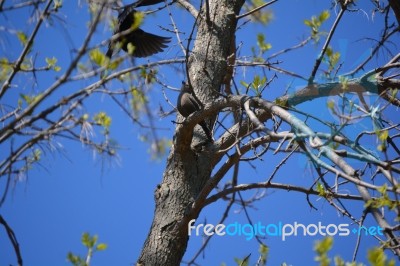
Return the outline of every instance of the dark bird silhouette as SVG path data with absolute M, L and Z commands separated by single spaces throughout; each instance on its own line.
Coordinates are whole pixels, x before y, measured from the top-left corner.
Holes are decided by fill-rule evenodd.
M 158 3 L 164 2 L 164 0 L 141 0 L 137 1 L 131 4 L 127 5 L 127 7 L 131 6 L 138 7 L 143 6 L 154 5 Z
M 163 51 L 167 46 L 166 44 L 170 42 L 171 38 L 167 37 L 164 37 L 148 33 L 139 28 L 137 28 L 131 32 L 126 35 L 122 36 L 114 41 L 110 41 L 108 49 L 106 56 L 110 59 L 112 55 L 117 42 L 121 44 L 121 49 L 128 53 L 128 45 L 129 43 L 135 47 L 132 56 L 137 57 L 145 57 L 150 56 L 156 53 Z M 141 0 L 129 5 L 125 6 L 118 16 L 118 23 L 114 32 L 114 35 L 118 34 L 125 31 L 129 30 L 134 23 L 134 15 L 136 11 L 135 8 L 137 7 L 151 5 L 163 2 L 163 0 Z
M 188 84 L 184 83 L 182 85 L 181 91 L 178 97 L 177 108 L 179 112 L 182 116 L 186 118 L 187 117 L 193 113 L 202 109 L 203 105 L 202 104 L 194 95 L 193 89 Z M 211 142 L 213 141 L 211 132 L 205 121 L 204 120 L 199 123 L 207 137 Z

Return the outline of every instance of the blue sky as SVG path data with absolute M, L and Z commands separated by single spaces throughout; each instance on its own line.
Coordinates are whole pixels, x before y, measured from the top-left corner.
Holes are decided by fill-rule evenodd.
M 157 184 L 161 182 L 166 158 L 154 161 L 148 152 L 149 144 L 138 140 L 144 130 L 133 124 L 109 98 L 95 95 L 85 103 L 85 110 L 91 114 L 105 110 L 112 118 L 111 135 L 123 147 L 119 152 L 119 159 L 109 162 L 103 162 L 80 143 L 56 138 L 57 150 L 47 151 L 40 164 L 30 171 L 24 180 L 15 183 L 6 203 L 0 209 L 1 213 L 14 230 L 20 244 L 25 265 L 69 265 L 66 259 L 67 252 L 84 255 L 85 251 L 79 240 L 83 232 L 99 235 L 99 241 L 107 243 L 108 247 L 105 251 L 95 254 L 92 265 L 133 265 L 136 261 L 151 224 L 154 208 L 153 194 Z M 301 41 L 310 31 L 302 22 L 330 7 L 327 1 L 308 0 L 279 1 L 272 7 L 274 18 L 268 27 L 248 23 L 238 32 L 237 43 L 242 42 L 241 56 L 249 55 L 251 47 L 255 45 L 256 33 L 261 32 L 272 45 L 271 54 Z M 272 223 L 319 223 L 329 224 L 352 223 L 347 219 L 343 218 L 324 200 L 312 197 L 318 210 L 311 210 L 304 195 L 282 191 L 268 190 L 265 198 L 249 209 L 253 222 Z M 87 5 L 78 6 L 74 1 L 65 1 L 59 18 L 66 21 L 66 28 L 62 31 L 59 20 L 53 20 L 57 29 L 43 28 L 34 44 L 39 59 L 53 55 L 57 57 L 59 64 L 64 70 L 73 55 L 72 47 L 79 47 L 87 31 L 86 23 L 88 18 Z M 335 50 L 340 51 L 344 62 L 342 73 L 349 71 L 370 52 L 371 42 L 361 39 L 367 35 L 377 37 L 382 27 L 380 16 L 373 17 L 370 12 L 372 6 L 365 4 L 365 11 L 345 15 L 337 30 L 332 45 Z M 283 241 L 276 237 L 268 237 L 265 242 L 270 248 L 269 265 L 278 265 L 283 262 L 293 265 L 314 265 L 313 243 L 319 237 L 299 236 Z M 252 252 L 252 262 L 256 261 L 258 246 L 256 241 L 248 241 L 241 237 L 215 237 L 198 261 L 202 265 L 219 265 L 223 262 L 234 266 L 233 257 L 243 257 Z M 299 52 L 293 52 L 280 58 L 283 67 L 305 76 L 309 76 L 320 46 L 311 45 Z M 280 173 L 276 181 L 298 184 L 311 184 L 314 177 L 309 174 L 307 159 L 295 155 L 290 161 L 290 167 Z M 277 156 L 253 163 L 257 169 L 244 164 L 240 169 L 239 182 L 253 182 L 266 180 L 282 157 Z M 289 86 L 294 90 L 305 83 L 280 74 L 278 80 L 262 95 L 267 99 L 272 100 Z M 26 24 L 27 13 L 21 10 L 14 13 L 0 13 L 0 24 L 17 29 L 31 29 L 32 25 Z M 339 254 L 347 260 L 351 260 L 356 240 L 354 234 L 347 237 L 335 237 L 332 255 Z M 147 18 L 142 28 L 147 31 L 166 36 L 175 36 L 159 29 L 158 24 L 170 22 L 166 9 Z M 227 203 L 220 201 L 205 208 L 197 221 L 216 224 Z M 20 89 L 26 92 L 43 89 L 55 80 L 54 74 L 39 74 L 39 84 L 19 79 Z M 16 264 L 15 256 L 3 229 L 0 229 L 1 265 Z M 182 10 L 172 5 L 173 17 L 179 29 L 187 34 L 182 38 L 187 38 L 193 19 Z M 1 43 L 0 56 L 15 59 L 22 48 L 15 39 L 8 38 Z M 173 115 L 163 119 L 156 119 L 157 126 L 165 128 L 158 133 L 161 137 L 172 138 L 174 130 Z M 152 58 L 137 60 L 136 64 L 153 60 L 180 56 L 176 38 L 171 41 L 171 48 Z M 325 107 L 326 98 L 312 104 L 300 106 L 303 111 L 317 112 L 323 118 L 332 117 Z M 172 68 L 162 70 L 162 80 L 177 88 L 184 78 L 183 73 L 174 73 Z M 149 97 L 156 116 L 158 104 L 170 110 L 159 90 L 151 90 Z M 233 206 L 226 223 L 248 223 L 239 206 Z M 188 260 L 196 253 L 202 242 L 202 237 L 191 237 L 184 260 Z M 359 252 L 359 261 L 365 261 L 366 250 L 377 244 L 371 236 L 363 237 Z M 251 81 L 254 74 L 263 74 L 260 70 L 252 69 L 244 71 L 239 69 L 238 80 Z M 97 29 L 93 44 L 111 36 L 106 26 Z M 53 96 L 55 98 L 91 82 L 83 81 L 64 88 Z M 372 61 L 370 67 L 385 63 L 388 57 L 383 53 L 378 59 Z M 21 91 L 6 95 L 5 100 L 14 103 Z M 364 120 L 365 124 L 348 126 L 348 131 L 370 126 L 370 122 Z M 361 215 L 361 203 L 349 205 L 357 216 Z M 328 30 L 336 15 L 331 9 L 331 16 L 323 29 Z M 167 95 L 172 102 L 176 102 L 177 92 L 167 90 Z M 2 158 L 9 147 L 7 143 L 1 148 Z M 242 194 L 246 197 L 254 196 L 255 190 Z M 120 82 L 113 82 L 112 86 L 116 88 L 123 86 Z M 0 189 L 4 188 L 4 180 L 0 180 Z M 375 225 L 368 218 L 366 225 Z M 398 36 L 394 40 L 400 43 Z M 273 75 L 267 72 L 270 79 Z

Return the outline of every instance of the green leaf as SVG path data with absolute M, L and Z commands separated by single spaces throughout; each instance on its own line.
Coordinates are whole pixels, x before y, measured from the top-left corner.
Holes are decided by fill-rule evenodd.
M 321 23 L 327 20 L 330 16 L 330 12 L 328 10 L 324 10 L 319 16 L 318 18 Z
M 253 12 L 250 16 L 253 21 L 261 23 L 263 25 L 267 25 L 273 18 L 273 14 L 270 10 L 266 9 L 262 9 L 255 12 Z M 245 1 L 246 3 L 244 6 L 244 10 L 247 12 L 253 10 L 258 7 L 265 4 L 265 0 L 248 0 L 250 1 Z
M 87 265 L 84 259 L 78 256 L 73 254 L 74 253 L 69 252 L 67 255 L 67 260 L 73 264 L 75 266 L 87 266 Z
M 75 255 L 70 252 L 67 254 L 67 260 L 74 264 L 74 265 L 79 262 L 79 257 Z
M 234 259 L 238 266 L 249 266 L 249 262 L 248 258 L 250 257 L 246 257 L 242 259 L 234 258 Z
M 381 248 L 376 247 L 368 251 L 368 261 L 370 262 L 371 266 L 390 266 L 395 265 L 394 262 L 394 260 L 387 261 L 387 258 L 384 252 Z
M 334 260 L 335 264 L 335 266 L 345 266 L 345 263 L 343 259 L 338 256 L 335 256 Z
M 35 149 L 33 153 L 32 154 L 31 159 L 30 157 L 31 163 L 36 162 L 40 160 L 41 156 L 42 153 L 40 149 Z
M 128 53 L 129 55 L 133 55 L 134 52 L 136 47 L 131 43 L 128 43 L 127 46 Z
M 343 90 L 347 90 L 349 81 L 349 78 L 343 76 L 339 76 L 339 81 L 341 85 Z
M 47 58 L 46 56 L 45 60 L 47 64 L 47 67 L 52 69 L 56 71 L 57 72 L 58 72 L 62 69 L 60 68 L 62 67 L 56 66 L 57 60 L 58 59 L 54 57 L 50 58 Z
M 63 0 L 54 0 L 54 9 L 57 11 L 61 8 L 63 4 Z
M 99 49 L 95 49 L 90 51 L 89 56 L 90 60 L 96 64 L 96 65 L 101 66 L 107 66 L 108 62 L 109 64 L 109 60 Z
M 17 37 L 23 46 L 25 46 L 26 45 L 28 41 L 28 37 L 27 36 L 24 32 L 19 31 L 15 34 L 17 34 Z
M 258 266 L 259 265 L 261 266 L 261 265 L 265 266 L 267 263 L 267 259 L 269 251 L 269 250 L 268 246 L 264 245 L 265 244 L 260 244 L 259 250 L 258 250 L 260 255 L 258 260 L 259 262 Z
M 97 245 L 96 250 L 99 251 L 105 250 L 107 248 L 107 244 L 103 243 L 101 243 Z
M 261 244 L 260 243 L 259 252 L 260 254 L 264 255 L 268 254 L 269 250 L 268 246 Z
M 32 104 L 38 101 L 42 96 L 41 94 L 35 95 L 30 96 L 25 94 L 20 93 L 20 96 L 23 100 L 28 105 Z
M 331 48 L 333 47 L 328 47 L 325 52 L 324 61 L 324 62 L 328 64 L 328 72 L 332 71 L 335 67 L 339 61 L 341 55 L 340 52 L 336 52 Z M 347 83 L 344 84 L 347 85 Z
M 278 105 L 283 107 L 287 106 L 287 100 L 276 98 L 274 101 L 274 103 Z
M 378 151 L 383 152 L 385 152 L 387 148 L 386 144 L 384 143 L 382 143 L 377 146 Z
M 45 60 L 48 65 L 48 66 L 52 67 L 55 66 L 56 62 L 57 64 L 57 59 L 55 57 L 49 58 L 46 57 Z
M 310 27 L 311 31 L 311 36 L 316 43 L 318 42 L 321 34 L 320 29 L 321 25 L 330 17 L 330 15 L 329 11 L 325 10 L 326 11 L 322 11 L 318 16 L 312 16 L 310 20 L 306 19 L 303 21 L 306 26 Z
M 243 81 L 239 81 L 241 82 L 239 83 L 247 89 L 249 86 L 249 84 Z
M 272 45 L 269 43 L 265 43 L 265 35 L 261 33 L 257 34 L 257 44 L 261 51 L 263 53 L 268 50 L 272 48 Z
M 330 47 L 329 46 L 326 50 L 326 52 L 325 52 L 328 57 L 331 57 L 333 53 L 333 49 Z
M 335 106 L 335 102 L 333 100 L 329 100 L 327 103 L 327 105 L 328 109 L 333 110 Z
M 389 135 L 389 134 L 388 130 L 384 130 L 382 131 L 378 134 L 378 137 L 381 142 L 382 141 L 386 141 Z
M 132 87 L 131 90 L 131 102 L 130 100 L 131 106 L 133 111 L 136 112 L 140 111 L 144 105 L 147 101 L 147 98 L 145 94 L 141 91 L 135 87 Z
M 68 252 L 67 256 L 67 260 L 73 264 L 75 266 L 88 266 L 88 263 L 85 262 L 88 261 L 88 258 L 92 257 L 95 251 L 100 251 L 104 250 L 108 247 L 105 243 L 101 243 L 96 246 L 97 241 L 98 239 L 98 235 L 90 236 L 90 234 L 86 232 L 82 234 L 81 241 L 83 245 L 87 248 L 87 254 L 85 258 L 74 254 L 70 252 Z
M 90 237 L 89 233 L 85 232 L 86 233 L 83 233 L 81 240 L 82 244 L 87 247 L 90 247 Z
M 304 24 L 310 27 L 312 27 L 312 22 L 309 20 L 304 20 Z
M 326 191 L 323 185 L 319 182 L 317 182 L 316 187 L 316 191 L 318 192 L 320 196 L 325 197 L 326 195 Z
M 332 247 L 333 245 L 333 238 L 331 237 L 327 237 L 320 241 L 316 241 L 314 248 L 317 254 L 315 260 L 320 263 L 320 266 L 329 266 L 330 264 L 330 260 L 327 254 Z
M 109 69 L 113 70 L 117 69 L 117 68 L 123 61 L 123 59 L 121 58 L 117 58 L 117 59 L 112 61 L 108 66 Z
M 83 232 L 82 238 L 81 240 L 83 245 L 90 249 L 94 247 L 97 241 L 98 237 L 97 235 L 94 235 L 92 238 L 89 233 L 85 232 L 84 234 Z
M 378 188 L 378 192 L 382 194 L 386 194 L 387 192 L 387 185 L 385 182 L 385 184 Z
M 0 58 L 0 81 L 2 81 L 6 80 L 10 73 L 11 73 L 12 69 L 11 64 L 8 60 L 7 58 Z
M 98 238 L 97 234 L 96 236 L 95 234 L 91 239 L 90 245 L 91 243 L 91 248 L 94 247 L 97 242 Z
M 145 79 L 147 84 L 154 83 L 156 81 L 156 77 L 157 73 L 158 73 L 156 69 L 142 67 L 140 70 L 140 76 Z
M 96 123 L 101 126 L 105 129 L 105 134 L 108 134 L 108 131 L 112 121 L 111 117 L 110 117 L 104 112 L 98 112 L 93 118 Z
M 266 77 L 262 77 L 262 79 L 259 75 L 255 75 L 252 82 L 252 88 L 257 96 L 261 96 L 262 90 L 262 89 L 266 84 Z
M 392 89 L 391 92 L 392 97 L 396 97 L 398 92 L 398 91 L 397 87 L 396 89 Z
M 329 252 L 333 245 L 333 238 L 331 237 L 327 237 L 322 240 L 317 242 L 315 246 L 315 251 L 319 254 L 323 254 Z

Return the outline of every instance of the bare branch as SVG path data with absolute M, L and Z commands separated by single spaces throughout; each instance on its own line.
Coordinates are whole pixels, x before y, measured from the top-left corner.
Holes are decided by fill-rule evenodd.
M 327 49 L 328 49 L 330 42 L 337 27 L 342 17 L 346 10 L 342 7 L 330 31 L 326 40 L 318 57 L 316 61 L 311 74 L 308 80 L 310 85 L 311 84 L 313 83 L 317 72 L 324 56 Z
M 189 11 L 190 14 L 195 18 L 199 17 L 198 16 L 198 10 L 191 4 L 186 0 L 177 0 L 176 2 L 178 3 L 188 11 Z
M 303 193 L 307 195 L 313 195 L 320 196 L 320 192 L 315 190 L 293 185 L 287 184 L 278 183 L 270 182 L 260 182 L 262 183 L 241 184 L 234 187 L 225 189 L 222 191 L 208 197 L 204 204 L 205 206 L 210 204 L 220 199 L 225 197 L 230 194 L 240 191 L 244 191 L 252 189 L 260 188 L 269 189 L 277 189 L 286 191 L 291 192 L 289 191 L 294 191 Z M 361 196 L 348 194 L 333 193 L 326 196 L 328 198 L 332 197 L 333 198 L 339 198 L 343 199 L 363 201 L 363 199 Z
M 237 19 L 240 19 L 250 15 L 270 5 L 278 1 L 279 0 L 272 0 L 248 12 L 241 15 L 239 15 L 238 14 Z
M 17 239 L 12 229 L 5 220 L 1 214 L 0 215 L 0 223 L 5 229 L 9 239 L 11 242 L 14 249 L 15 254 L 16 254 L 18 266 L 22 266 L 23 264 L 23 260 L 21 254 L 20 247 Z
M 4 94 L 10 86 L 13 79 L 20 69 L 21 65 L 33 43 L 34 40 L 44 20 L 49 14 L 49 9 L 53 1 L 54 0 L 49 0 L 46 6 L 40 16 L 39 20 L 36 25 L 27 42 L 26 43 L 24 48 L 16 62 L 11 73 L 8 78 L 4 82 L 2 87 L 0 90 L 0 100 Z

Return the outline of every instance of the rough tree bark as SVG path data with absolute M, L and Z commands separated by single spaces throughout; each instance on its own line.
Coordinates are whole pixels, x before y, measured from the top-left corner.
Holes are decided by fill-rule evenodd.
M 177 130 L 171 150 L 167 160 L 167 166 L 165 170 L 162 182 L 157 188 L 155 192 L 156 207 L 152 224 L 147 238 L 138 261 L 138 265 L 179 265 L 186 249 L 188 240 L 187 223 L 192 219 L 197 218 L 199 211 L 190 211 L 193 203 L 206 182 L 210 177 L 212 169 L 213 154 L 209 146 L 195 152 L 191 147 L 192 135 L 193 128 L 187 127 L 181 130 L 183 125 L 178 125 Z M 236 17 L 245 1 L 243 0 L 210 0 L 206 2 L 198 14 L 197 23 L 197 34 L 192 53 L 189 55 L 187 64 L 188 72 L 188 81 L 193 87 L 198 98 L 204 102 L 216 99 L 225 75 L 227 67 L 227 60 L 230 50 L 230 42 L 225 40 L 231 40 L 235 33 L 237 21 Z M 202 138 L 197 133 L 193 139 Z M 207 3 L 209 11 L 205 12 Z

